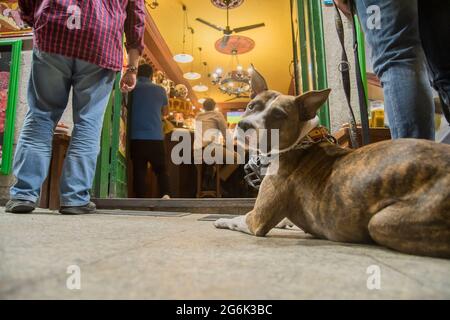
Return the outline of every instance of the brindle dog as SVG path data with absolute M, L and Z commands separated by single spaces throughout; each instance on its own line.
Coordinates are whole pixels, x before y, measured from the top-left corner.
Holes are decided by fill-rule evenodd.
M 305 150 L 294 150 L 279 155 L 279 168 L 277 174 L 266 176 L 262 182 L 254 208 L 245 216 L 229 219 L 221 219 L 215 222 L 216 227 L 244 232 L 258 236 L 264 236 L 286 217 L 304 231 L 320 238 L 339 242 L 360 243 L 375 243 L 404 253 L 437 257 L 450 258 L 450 146 L 423 140 L 402 139 L 372 144 L 356 150 L 345 149 L 328 142 L 319 143 Z M 269 91 L 263 78 L 254 71 L 253 87 L 258 95 L 249 104 L 240 126 L 244 129 L 280 129 L 280 150 L 295 143 L 305 128 L 315 126 L 316 112 L 328 98 L 330 90 L 310 92 L 298 97 L 286 96 L 274 91 Z

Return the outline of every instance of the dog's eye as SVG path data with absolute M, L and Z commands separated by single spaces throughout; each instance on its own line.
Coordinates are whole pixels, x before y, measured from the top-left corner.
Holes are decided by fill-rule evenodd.
M 255 106 L 255 104 L 251 103 L 253 104 L 249 104 L 247 107 L 248 110 L 250 111 L 254 110 Z
M 275 108 L 274 110 L 273 108 L 272 114 L 275 118 L 280 119 L 284 119 L 288 116 L 286 112 L 285 111 L 281 109 Z

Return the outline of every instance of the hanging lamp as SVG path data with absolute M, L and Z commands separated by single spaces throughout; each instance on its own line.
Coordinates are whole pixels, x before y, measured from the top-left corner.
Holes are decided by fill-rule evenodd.
M 183 25 L 183 48 L 182 53 L 178 54 L 176 54 L 173 58 L 176 62 L 181 63 L 191 63 L 194 59 L 192 55 L 185 53 L 186 43 L 186 31 L 189 30 L 188 18 L 187 13 L 187 7 L 183 4 L 182 8 L 184 12 Z
M 209 87 L 205 85 L 200 82 L 200 84 L 194 86 L 193 89 L 194 91 L 199 92 L 207 92 L 209 89 Z M 203 62 L 203 64 L 206 74 L 208 74 L 208 66 L 207 62 Z
M 194 91 L 199 92 L 205 92 L 209 90 L 209 87 L 205 85 L 201 84 L 197 85 L 196 84 L 193 88 Z
M 191 69 L 190 72 L 185 73 L 183 76 L 185 79 L 190 80 L 197 80 L 201 78 L 201 74 L 196 72 L 194 72 L 193 67 L 194 69 L 194 64 L 192 61 L 191 65 Z M 201 62 L 202 56 L 201 57 L 202 52 L 202 49 L 203 48 L 199 47 L 199 57 Z M 193 49 L 192 50 L 193 52 Z

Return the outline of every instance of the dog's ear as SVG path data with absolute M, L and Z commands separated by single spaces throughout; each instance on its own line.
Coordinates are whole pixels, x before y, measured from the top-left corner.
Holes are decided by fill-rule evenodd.
M 300 121 L 307 121 L 313 119 L 316 115 L 319 109 L 327 100 L 332 89 L 327 89 L 320 91 L 311 91 L 304 94 L 295 98 L 295 103 L 299 109 Z
M 256 70 L 253 64 L 251 66 L 251 82 L 252 98 L 256 97 L 259 94 L 263 92 L 268 90 L 268 86 L 266 81 L 262 75 Z

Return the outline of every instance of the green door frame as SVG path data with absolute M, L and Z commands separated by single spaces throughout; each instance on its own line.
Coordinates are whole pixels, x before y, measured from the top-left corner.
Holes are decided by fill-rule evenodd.
M 120 90 L 120 85 L 121 74 L 118 72 L 114 85 L 105 113 L 101 138 L 101 150 L 98 158 L 96 174 L 93 189 L 94 196 L 98 198 L 108 198 L 127 197 L 126 176 L 126 159 L 119 153 L 120 123 L 123 94 Z
M 328 87 L 325 46 L 323 21 L 322 12 L 321 1 L 317 0 L 297 0 L 297 5 L 298 15 L 300 51 L 299 55 L 300 63 L 301 87 L 302 93 L 313 90 L 321 90 L 329 88 Z M 320 124 L 330 129 L 330 116 L 329 105 L 327 101 L 319 112 Z
M 366 59 L 365 40 L 365 36 L 359 19 L 357 15 L 354 16 L 354 21 L 356 29 L 356 33 L 358 49 L 358 54 L 361 73 L 363 85 L 364 87 L 367 104 L 369 107 L 368 98 L 368 91 L 367 72 Z
M 123 157 L 119 150 L 120 138 L 120 124 L 122 107 L 123 95 L 120 89 L 121 74 L 118 72 L 114 89 L 114 100 L 112 116 L 112 129 L 111 152 L 111 162 L 110 185 L 109 197 L 127 197 L 128 195 L 126 171 L 127 173 L 126 158 Z
M 18 93 L 20 77 L 21 56 L 22 48 L 22 40 L 18 39 L 11 39 L 6 40 L 0 40 L 0 46 L 12 46 L 11 55 L 10 75 L 8 89 L 8 96 L 6 112 L 2 150 L 2 157 L 0 167 L 0 174 L 4 175 L 8 175 L 11 173 L 13 157 L 13 149 L 15 130 L 16 109 L 18 98 Z
M 112 93 L 111 95 L 105 111 L 100 144 L 101 148 L 97 163 L 96 173 L 93 188 L 93 195 L 98 198 L 107 198 L 109 195 L 109 186 L 111 166 L 110 164 L 111 152 L 112 113 L 114 101 L 114 96 Z

